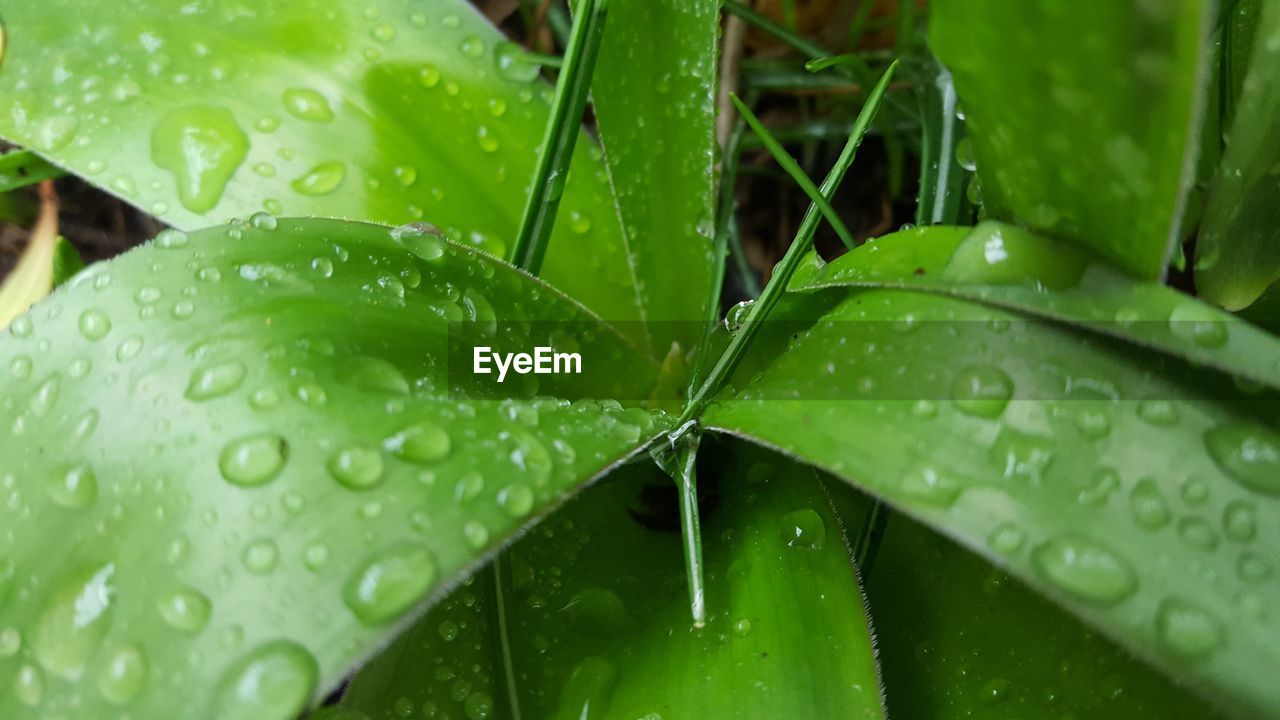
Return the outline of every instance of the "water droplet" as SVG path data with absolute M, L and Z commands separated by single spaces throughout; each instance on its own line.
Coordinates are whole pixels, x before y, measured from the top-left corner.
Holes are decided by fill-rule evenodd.
M 1013 393 L 1013 383 L 1007 374 L 993 366 L 970 366 L 959 371 L 953 380 L 951 388 L 953 401 L 957 408 L 970 415 L 987 418 L 997 418 L 1004 410 Z
M 1253 541 L 1256 536 L 1257 528 L 1256 511 L 1251 503 L 1241 500 L 1234 500 L 1227 504 L 1223 513 L 1223 526 L 1225 535 L 1232 541 L 1244 543 Z
M 298 118 L 306 121 L 328 123 L 335 118 L 329 102 L 325 97 L 315 90 L 306 88 L 291 88 L 284 91 L 283 96 L 283 101 L 286 108 L 291 114 Z
M 205 627 L 209 620 L 212 610 L 211 602 L 205 595 L 191 587 L 179 587 L 164 594 L 157 600 L 157 609 L 162 619 L 171 627 L 188 632 L 197 632 Z
M 105 313 L 96 309 L 86 309 L 79 317 L 79 330 L 84 337 L 91 341 L 100 340 L 108 334 L 111 328 L 111 322 Z
M 523 517 L 531 511 L 534 503 L 534 495 L 528 486 L 518 483 L 507 486 L 499 491 L 497 496 L 498 504 L 512 517 Z
M 151 155 L 156 165 L 169 171 L 174 175 L 181 203 L 190 211 L 203 214 L 217 205 L 229 180 L 248 153 L 248 139 L 229 111 L 219 107 L 204 105 L 191 105 L 172 110 L 157 123 L 151 137 Z
M 1097 440 L 1105 437 L 1111 432 L 1110 418 L 1105 411 L 1093 409 L 1084 409 L 1076 415 L 1076 426 L 1086 438 Z
M 1178 524 L 1178 533 L 1185 544 L 1194 549 L 1204 551 L 1212 550 L 1217 546 L 1218 540 L 1217 536 L 1209 522 L 1199 517 L 1188 517 L 1180 520 Z
M 219 455 L 219 468 L 226 481 L 245 487 L 261 485 L 273 479 L 284 466 L 288 453 L 288 444 L 281 436 L 270 433 L 260 433 L 239 438 L 227 444 Z
M 487 153 L 496 153 L 500 147 L 500 141 L 489 127 L 484 125 L 479 125 L 476 130 L 475 137 L 480 148 Z
M 276 545 L 271 539 L 259 539 L 251 542 L 246 546 L 242 554 L 242 561 L 245 567 L 249 572 L 260 575 L 267 574 L 273 571 L 277 566 L 279 553 Z
M 1210 429 L 1205 435 L 1205 442 L 1211 456 L 1225 473 L 1253 490 L 1270 495 L 1280 495 L 1280 433 L 1261 425 L 1250 423 L 1233 423 Z
M 451 642 L 457 638 L 460 630 L 458 624 L 451 620 L 444 620 L 438 627 L 437 631 L 440 637 L 447 642 Z
M 1009 680 L 1002 678 L 995 678 L 983 684 L 979 691 L 979 696 L 987 705 L 994 705 L 1002 703 L 1009 698 L 1013 688 L 1012 684 Z
M 108 630 L 112 615 L 112 601 L 116 591 L 111 582 L 116 568 L 110 563 L 75 575 L 53 592 L 47 605 L 38 619 L 31 637 L 31 646 L 37 661 L 48 671 L 72 682 L 79 679 L 89 658 L 97 649 Z
M 449 434 L 440 426 L 432 422 L 424 420 L 408 426 L 384 441 L 384 448 L 406 460 L 418 463 L 431 463 L 444 459 L 451 451 L 452 443 Z
M 917 464 L 908 470 L 903 478 L 902 490 L 915 499 L 939 506 L 948 506 L 954 503 L 963 488 L 962 484 L 938 468 L 924 464 Z
M 215 720 L 290 720 L 300 715 L 310 702 L 318 678 L 318 666 L 313 656 L 302 646 L 288 640 L 274 640 L 256 648 L 230 665 L 221 677 L 215 690 L 214 713 Z
M 809 508 L 803 508 L 785 514 L 781 519 L 782 525 L 782 538 L 788 546 L 815 549 L 822 549 L 825 545 L 827 528 L 822 518 L 815 510 Z
M 149 671 L 147 660 L 141 648 L 135 645 L 125 645 L 112 652 L 98 674 L 97 686 L 101 695 L 110 702 L 119 705 L 125 705 L 138 695 L 146 685 Z
M 91 468 L 81 463 L 70 466 L 65 466 L 54 473 L 48 486 L 49 497 L 57 504 L 67 508 L 76 509 L 88 507 L 97 499 L 98 488 L 95 476 Z
M 235 390 L 240 386 L 247 374 L 247 367 L 240 359 L 199 368 L 193 372 L 185 392 L 187 398 L 196 401 L 202 401 L 225 395 Z
M 524 83 L 532 82 L 540 75 L 541 67 L 527 57 L 524 51 L 518 44 L 509 41 L 499 42 L 495 49 L 495 60 L 498 73 L 509 80 Z
M 1143 478 L 1136 483 L 1130 493 L 1130 511 L 1135 523 L 1141 528 L 1149 531 L 1156 530 L 1166 525 L 1171 517 L 1171 511 L 1164 497 L 1155 481 L 1150 478 Z
M 21 703 L 33 707 L 37 706 L 42 702 L 44 690 L 44 678 L 39 669 L 31 665 L 24 664 L 19 670 L 14 682 L 14 694 Z
M 409 394 L 410 387 L 408 381 L 396 366 L 383 359 L 367 356 L 360 356 L 348 361 L 345 366 L 346 374 L 354 386 L 364 390 L 386 392 L 401 395 Z
M 484 42 L 478 38 L 473 36 L 467 36 L 461 43 L 460 48 L 464 55 L 474 58 L 478 58 L 484 54 L 485 48 Z
M 1025 543 L 1026 535 L 1022 529 L 1010 523 L 1002 523 L 993 530 L 988 537 L 988 545 L 993 549 L 1002 554 L 1009 555 L 1020 551 Z
M 735 304 L 725 315 L 724 323 L 727 330 L 731 333 L 737 333 L 745 324 L 747 318 L 754 304 L 754 300 L 747 300 Z
M 972 140 L 966 136 L 956 143 L 955 150 L 955 159 L 958 165 L 968 172 L 975 172 L 977 168 L 973 148 Z
M 1138 403 L 1138 416 L 1150 424 L 1161 427 L 1170 427 L 1177 424 L 1180 414 L 1176 405 L 1168 400 L 1145 400 Z
M 486 720 L 492 717 L 493 709 L 493 702 L 491 697 L 487 693 L 481 692 L 474 692 L 466 697 L 464 704 L 464 712 L 470 720 Z
M 436 578 L 436 563 L 430 551 L 419 545 L 401 545 L 371 556 L 348 580 L 343 591 L 344 601 L 362 624 L 369 625 L 382 625 L 395 619 L 426 596 Z
M 344 180 L 347 166 L 341 161 L 334 160 L 319 163 L 306 173 L 291 182 L 291 187 L 299 193 L 305 195 L 314 196 L 325 195 L 335 190 Z
M 250 225 L 259 230 L 268 231 L 272 231 L 276 229 L 278 225 L 278 221 L 276 217 L 270 213 L 266 212 L 255 212 L 249 218 Z
M 383 479 L 384 465 L 381 452 L 375 449 L 353 446 L 342 449 L 330 456 L 326 464 L 328 471 L 340 484 L 351 489 L 360 490 L 374 487 Z
M 380 23 L 371 30 L 371 36 L 377 41 L 385 44 L 393 41 L 396 35 L 396 30 L 395 26 L 388 23 Z
M 1169 324 L 1174 334 L 1192 341 L 1196 344 L 1206 348 L 1216 348 L 1224 346 L 1228 340 L 1228 328 L 1227 323 L 1218 312 L 1206 305 L 1196 302 L 1189 302 L 1178 306 L 1170 313 Z
M 463 528 L 463 534 L 469 545 L 474 549 L 482 549 L 488 544 L 489 538 L 489 532 L 487 528 L 484 524 L 476 520 L 473 520 L 466 523 Z
M 1191 601 L 1171 596 L 1161 603 L 1157 614 L 1156 623 L 1158 634 L 1165 647 L 1177 654 L 1187 657 L 1203 657 L 1223 644 L 1225 638 L 1222 626 L 1210 613 Z
M 327 546 L 322 543 L 313 543 L 306 548 L 304 552 L 304 563 L 308 569 L 314 571 L 324 567 L 327 563 L 329 558 L 330 552 Z
M 1064 592 L 1083 601 L 1104 605 L 1113 605 L 1133 594 L 1137 587 L 1137 578 L 1129 564 L 1109 549 L 1097 542 L 1079 535 L 1071 534 L 1049 540 L 1036 548 L 1032 553 L 1033 564 L 1041 576 Z
M 427 88 L 434 88 L 440 83 L 441 75 L 437 67 L 431 64 L 426 64 L 419 69 L 419 80 L 422 85 Z

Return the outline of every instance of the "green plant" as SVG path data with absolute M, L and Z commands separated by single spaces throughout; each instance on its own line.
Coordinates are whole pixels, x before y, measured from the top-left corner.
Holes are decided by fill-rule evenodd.
M 729 248 L 739 248 L 731 189 L 717 195 L 716 96 L 718 0 L 583 0 L 570 28 L 556 3 L 549 21 L 569 40 L 554 94 L 537 62 L 460 0 L 145 2 L 129 14 L 110 4 L 23 0 L 2 10 L 0 134 L 29 149 L 0 159 L 0 191 L 72 172 L 174 226 L 121 258 L 92 264 L 11 323 L 0 347 L 0 710 L 4 718 L 294 718 L 355 677 L 315 718 L 1126 717 L 1280 717 L 1277 549 L 1280 545 L 1280 343 L 1272 332 L 1165 283 L 1169 264 L 1184 262 L 1208 300 L 1262 319 L 1274 282 L 1280 3 L 932 1 L 928 51 L 914 34 L 914 4 L 902 4 L 894 53 L 832 55 L 794 31 L 799 7 L 787 2 L 781 27 L 730 0 L 725 8 L 819 62 L 744 68 L 744 98 L 777 83 L 859 82 L 857 116 L 837 127 L 848 143 L 825 182 L 815 186 L 741 100 L 744 121 L 813 198 L 796 238 L 755 301 L 715 331 Z M 883 137 L 898 184 L 907 150 L 920 158 L 919 226 L 887 234 L 826 262 L 812 248 L 823 214 L 842 227 L 833 198 L 867 132 Z M 504 384 L 457 368 L 458 351 L 486 345 L 574 350 L 601 373 L 512 377 Z M 55 226 L 46 222 L 23 287 L 0 299 L 24 306 L 51 287 Z M 728 134 L 721 178 L 731 186 L 745 132 Z M 589 83 L 600 145 L 577 128 Z

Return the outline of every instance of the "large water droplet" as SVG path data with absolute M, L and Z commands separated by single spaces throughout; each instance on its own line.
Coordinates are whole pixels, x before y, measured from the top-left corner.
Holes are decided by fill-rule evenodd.
M 127 704 L 140 693 L 146 684 L 149 671 L 147 660 L 141 648 L 135 645 L 125 645 L 112 652 L 98 673 L 97 686 L 101 695 L 110 702 L 119 705 Z
M 782 538 L 787 545 L 794 547 L 801 547 L 813 549 L 821 549 L 825 546 L 827 527 L 821 516 L 811 508 L 803 508 L 785 514 L 781 519 L 782 525 Z
M 1233 423 L 1211 429 L 1205 435 L 1205 442 L 1211 456 L 1226 474 L 1256 491 L 1271 495 L 1280 495 L 1280 433 L 1261 425 L 1250 423 Z
M 64 467 L 55 472 L 48 486 L 49 497 L 56 503 L 64 507 L 75 509 L 83 508 L 92 504 L 97 498 L 98 488 L 95 476 L 91 468 L 83 463 Z
M 531 511 L 534 503 L 534 494 L 525 484 L 516 483 L 505 487 L 499 491 L 497 496 L 498 504 L 512 517 L 523 517 Z
M 1225 636 L 1221 624 L 1208 612 L 1193 602 L 1172 596 L 1162 602 L 1157 613 L 1156 623 L 1158 634 L 1163 644 L 1176 654 L 1188 657 L 1199 657 L 1209 654 L 1223 643 Z
M 212 610 L 212 605 L 209 599 L 199 591 L 189 587 L 179 587 L 165 593 L 157 599 L 157 609 L 162 619 L 172 627 L 189 632 L 197 632 L 205 627 L 209 620 Z
M 299 193 L 305 195 L 314 196 L 325 195 L 335 190 L 345 180 L 346 166 L 342 161 L 334 160 L 320 163 L 311 168 L 308 172 L 292 181 L 290 186 Z
M 1129 564 L 1109 549 L 1097 542 L 1079 535 L 1070 534 L 1050 540 L 1035 548 L 1032 557 L 1034 566 L 1042 577 L 1063 591 L 1081 600 L 1102 605 L 1112 605 L 1130 596 L 1137 589 L 1137 578 Z
M 528 58 L 523 49 L 517 43 L 505 41 L 498 44 L 495 49 L 495 61 L 498 72 L 501 76 L 513 81 L 527 83 L 537 79 L 541 71 L 540 65 Z
M 248 373 L 244 363 L 238 359 L 196 369 L 192 374 L 185 392 L 186 398 L 197 401 L 203 401 L 224 395 L 238 388 Z
M 246 436 L 229 442 L 223 449 L 219 457 L 219 468 L 223 476 L 227 481 L 240 486 L 254 486 L 261 485 L 273 479 L 284 465 L 288 454 L 288 444 L 283 438 L 270 432 Z
M 317 681 L 318 667 L 314 657 L 302 646 L 287 640 L 275 640 L 258 647 L 230 665 L 224 673 L 215 690 L 214 713 L 215 720 L 291 720 L 299 715 L 309 703 Z
M 86 339 L 93 341 L 100 340 L 108 334 L 111 328 L 111 323 L 107 315 L 98 309 L 87 309 L 80 316 L 78 325 L 81 333 Z
M 1242 543 L 1250 542 L 1256 537 L 1257 529 L 1256 513 L 1253 505 L 1246 501 L 1236 500 L 1227 504 L 1223 512 L 1223 526 L 1226 536 L 1233 541 Z
M 1156 530 L 1166 525 L 1171 517 L 1171 511 L 1164 497 L 1156 483 L 1150 478 L 1143 478 L 1136 483 L 1130 494 L 1130 509 L 1135 523 L 1141 528 L 1147 530 Z
M 205 105 L 191 105 L 172 110 L 157 123 L 151 137 L 151 154 L 154 162 L 174 175 L 181 203 L 189 210 L 196 213 L 205 213 L 217 205 L 229 180 L 247 155 L 249 140 L 230 112 L 220 107 Z
M 1222 347 L 1228 340 L 1228 328 L 1226 320 L 1221 317 L 1219 313 L 1208 306 L 1195 302 L 1190 302 L 1177 306 L 1170 315 L 1169 322 L 1171 330 L 1177 335 L 1191 340 L 1198 345 L 1208 348 Z
M 116 568 L 112 562 L 102 566 L 77 574 L 54 591 L 46 607 L 38 619 L 32 634 L 31 645 L 37 661 L 49 672 L 69 680 L 79 680 L 88 659 L 98 648 L 109 627 L 113 610 L 112 603 L 115 589 L 111 582 Z
M 346 487 L 358 490 L 367 489 L 375 486 L 381 481 L 384 471 L 384 464 L 381 452 L 376 449 L 352 446 L 340 450 L 331 455 L 326 464 L 328 471 L 338 482 Z
M 348 580 L 343 591 L 344 602 L 364 625 L 382 625 L 395 619 L 423 598 L 433 585 L 436 575 L 436 563 L 430 551 L 424 547 L 416 545 L 402 545 L 383 551 L 369 558 Z
M 970 415 L 987 418 L 996 418 L 1002 413 L 1013 393 L 1013 384 L 1009 376 L 1000 369 L 993 366 L 970 366 L 959 371 L 952 382 L 951 388 L 953 401 L 957 408 Z
M 409 425 L 384 441 L 384 448 L 406 460 L 418 463 L 431 463 L 444 459 L 450 452 L 452 444 L 449 434 L 441 426 L 426 420 Z
M 364 390 L 388 392 L 398 394 L 408 394 L 410 389 L 408 381 L 396 366 L 380 358 L 364 356 L 353 358 L 345 364 L 346 374 L 354 386 Z
M 327 99 L 317 91 L 307 88 L 291 88 L 284 91 L 283 100 L 287 109 L 291 114 L 300 119 L 313 122 L 331 122 L 335 116 Z

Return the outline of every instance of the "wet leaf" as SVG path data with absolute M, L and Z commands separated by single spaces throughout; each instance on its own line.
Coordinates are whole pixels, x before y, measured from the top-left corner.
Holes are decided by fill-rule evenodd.
M 767 451 L 734 442 L 702 449 L 701 490 L 710 623 L 701 630 L 691 628 L 672 481 L 649 466 L 633 467 L 579 497 L 512 547 L 500 566 L 503 608 L 499 612 L 491 573 L 462 586 L 357 676 L 342 704 L 377 720 L 398 718 L 405 710 L 463 717 L 483 703 L 492 717 L 631 719 L 646 717 L 882 717 L 875 665 L 858 586 L 835 518 L 814 472 Z M 520 713 L 512 713 L 509 698 L 517 697 Z
M 548 114 L 550 88 L 538 79 L 539 70 L 464 0 L 431 0 L 410 5 L 394 0 L 375 0 L 355 6 L 338 0 L 188 3 L 183 0 L 144 0 L 123 13 L 109 4 L 59 0 L 6 7 L 4 20 L 9 42 L 0 83 L 0 133 L 177 227 L 188 230 L 257 212 L 351 218 L 398 224 L 427 219 L 458 240 L 502 257 L 513 241 Z M 563 190 L 562 215 L 541 275 L 610 320 L 636 320 L 644 317 L 649 296 L 640 297 L 633 251 L 622 242 L 601 155 L 585 136 Z M 660 248 L 678 238 L 646 237 L 646 248 Z
M 715 99 L 720 3 L 716 0 L 616 0 L 609 5 L 609 17 L 591 91 L 624 242 L 629 250 L 647 319 L 658 322 L 650 328 L 653 344 L 661 358 L 674 339 L 688 351 L 697 340 L 697 322 L 702 320 L 712 272 L 711 240 L 714 229 Z M 662 42 L 655 42 L 654 31 L 662 33 Z
M 1253 52 L 1235 112 L 1223 159 L 1211 186 L 1195 260 L 1196 288 L 1204 297 L 1231 310 L 1239 310 L 1258 299 L 1280 276 L 1280 206 L 1275 199 L 1280 195 L 1280 135 L 1274 131 L 1280 120 L 1280 5 L 1264 2 L 1254 36 Z
M 792 289 L 816 289 L 841 286 L 910 288 L 971 299 L 1045 319 L 1062 322 L 1171 354 L 1280 390 L 1280 341 L 1264 330 L 1161 284 L 1135 280 L 1073 247 L 1004 223 L 986 222 L 974 228 L 940 226 L 903 231 L 879 238 L 825 265 L 811 254 L 793 280 Z
M 1224 376 L 1198 371 L 1181 361 L 1047 322 L 944 296 L 893 290 L 868 290 L 830 295 L 831 309 L 810 328 L 778 327 L 788 345 L 751 385 L 744 375 L 704 416 L 708 427 L 759 441 L 829 470 L 981 553 L 1130 649 L 1242 715 L 1275 713 L 1280 699 L 1268 669 L 1280 662 L 1273 613 L 1280 599 L 1273 560 L 1280 546 L 1280 452 L 1275 393 L 1236 387 Z
M 1063 0 L 1030 3 L 1019 0 L 1003 0 L 985 5 L 980 13 L 964 0 L 946 0 L 931 4 L 930 47 L 951 70 L 968 128 L 988 218 L 1019 221 L 1049 234 L 1089 246 L 1120 267 L 1147 279 L 1161 276 L 1180 233 L 1181 209 L 1193 176 L 1208 40 L 1214 17 L 1207 0 L 1151 2 L 1132 0 L 1084 4 Z
M 30 151 L 18 150 L 0 155 L 0 193 L 4 193 L 48 179 L 55 178 L 64 174 L 61 170 Z
M 13 324 L 0 342 L 0 426 L 5 430 L 0 468 L 7 518 L 0 536 L 0 608 L 12 693 L 0 694 L 0 715 L 17 720 L 65 715 L 169 717 L 175 707 L 211 707 L 214 718 L 292 719 L 494 548 L 659 432 L 661 417 L 572 393 L 640 395 L 657 370 L 610 328 L 550 287 L 484 255 L 417 229 L 259 215 L 250 221 L 192 233 L 166 232 L 149 245 L 88 269 Z M 616 380 L 578 385 L 545 375 L 509 378 L 504 385 L 448 364 L 448 343 L 542 342 L 550 323 L 591 357 L 623 369 Z

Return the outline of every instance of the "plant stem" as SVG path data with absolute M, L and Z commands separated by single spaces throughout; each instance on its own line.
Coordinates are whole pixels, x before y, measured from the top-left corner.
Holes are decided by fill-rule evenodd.
M 735 96 L 730 97 L 746 122 L 780 165 L 804 191 L 831 225 L 847 249 L 851 250 L 857 247 L 853 237 L 828 200 L 785 149 L 769 132 L 763 124 L 745 104 Z
M 743 326 L 735 335 L 707 378 L 689 400 L 679 421 L 680 425 L 697 416 L 705 405 L 729 379 L 773 308 L 777 305 L 800 262 L 810 247 L 819 222 L 819 212 L 816 203 L 809 206 L 793 242 L 758 299 L 751 307 Z M 869 95 L 856 120 L 851 135 L 835 165 L 821 185 L 821 193 L 825 198 L 833 195 L 855 157 L 857 148 L 874 118 L 897 66 L 896 60 L 889 67 Z
M 518 235 L 510 256 L 513 265 L 536 275 L 540 269 L 550 238 L 577 139 L 606 18 L 608 0 L 579 0 L 561 73 L 557 81 L 550 117 Z
M 696 628 L 704 627 L 706 622 L 705 589 L 703 574 L 703 559 L 697 491 L 696 462 L 700 436 L 693 423 L 686 423 L 669 436 L 671 447 L 657 447 L 651 454 L 655 462 L 678 486 L 682 539 L 691 612 L 693 623 Z

